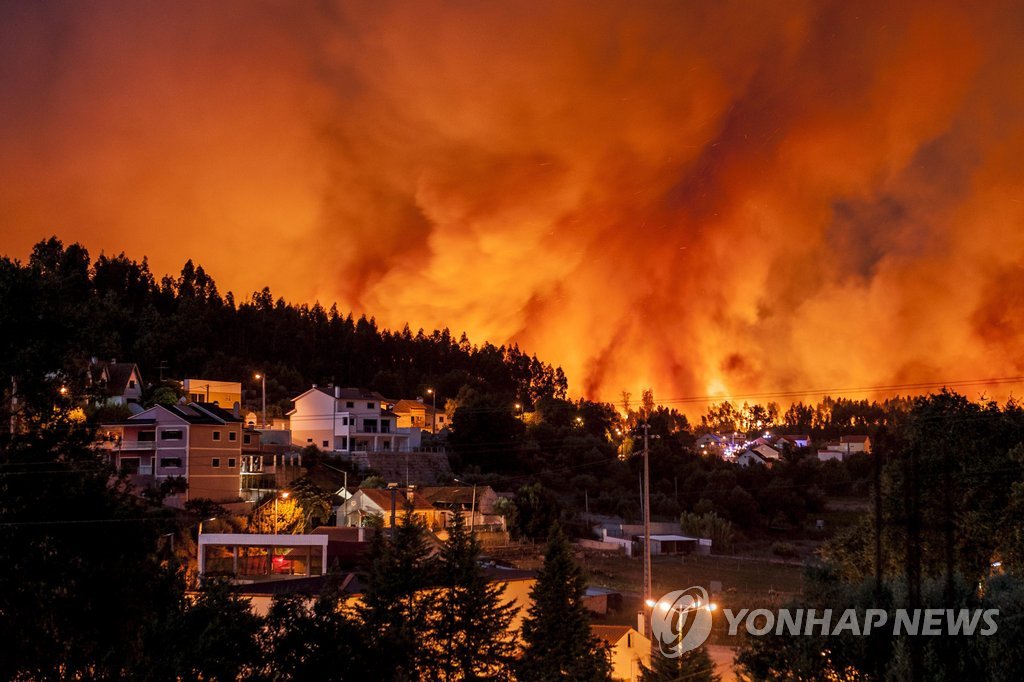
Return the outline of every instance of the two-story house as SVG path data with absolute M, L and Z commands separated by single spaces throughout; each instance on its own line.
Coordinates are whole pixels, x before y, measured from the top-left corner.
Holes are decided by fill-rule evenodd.
M 391 409 L 397 415 L 399 428 L 409 428 L 436 432 L 448 427 L 450 422 L 449 415 L 440 408 L 436 409 L 431 405 L 425 403 L 421 397 L 415 400 L 404 399 L 398 400 Z
M 101 401 L 109 405 L 140 405 L 143 387 L 141 374 L 138 367 L 135 363 L 112 360 L 108 362 L 102 362 L 93 357 L 90 366 L 90 378 L 98 393 Z
M 187 484 L 187 490 L 166 500 L 168 504 L 179 506 L 189 499 L 206 498 L 219 502 L 235 501 L 239 498 L 243 427 L 241 419 L 215 405 L 204 403 L 190 403 L 168 406 L 158 405 L 143 411 L 121 422 L 102 424 L 99 431 L 100 447 L 107 452 L 111 462 L 118 471 L 128 475 L 138 487 L 156 486 L 173 477 L 181 477 Z
M 323 450 L 335 452 L 374 451 L 410 451 L 420 446 L 420 429 L 399 428 L 397 415 L 391 411 L 385 398 L 378 393 L 354 388 L 331 387 L 325 388 L 314 387 L 293 399 L 295 407 L 288 414 L 291 426 L 292 443 L 300 447 L 314 445 Z

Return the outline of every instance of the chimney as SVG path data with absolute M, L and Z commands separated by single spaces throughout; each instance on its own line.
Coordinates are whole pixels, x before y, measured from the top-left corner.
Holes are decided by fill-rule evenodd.
M 318 384 L 314 383 L 311 385 L 313 386 L 311 387 L 315 389 L 318 388 Z
M 335 386 L 334 389 L 334 397 L 338 400 L 341 396 L 341 387 L 339 386 Z

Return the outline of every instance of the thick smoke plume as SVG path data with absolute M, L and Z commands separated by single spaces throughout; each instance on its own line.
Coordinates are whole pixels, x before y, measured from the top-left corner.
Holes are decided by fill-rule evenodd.
M 255 2 L 9 2 L 0 8 L 0 249 L 15 254 L 53 232 L 93 248 L 148 254 L 155 271 L 174 270 L 191 256 L 238 293 L 269 283 L 276 293 L 368 311 L 385 324 L 466 329 L 474 340 L 512 341 L 567 369 L 574 393 L 609 399 L 651 384 L 660 398 L 1002 376 L 1024 374 L 1024 15 L 1018 3 L 894 2 Z

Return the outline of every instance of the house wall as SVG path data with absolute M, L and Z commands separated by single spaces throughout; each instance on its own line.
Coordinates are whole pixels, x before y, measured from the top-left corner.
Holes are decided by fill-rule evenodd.
M 332 442 L 334 435 L 334 398 L 318 390 L 313 390 L 295 400 L 294 405 L 294 410 L 290 415 L 291 432 L 292 444 L 301 447 L 312 444 L 318 447 L 332 449 Z M 329 444 L 324 447 L 324 441 Z
M 634 629 L 613 646 L 611 651 L 612 673 L 613 679 L 635 681 L 641 679 L 641 662 L 645 665 L 650 666 L 651 648 L 651 641 Z
M 239 498 L 241 482 L 240 478 L 242 431 L 242 423 L 230 423 L 221 425 L 192 424 L 190 432 L 189 450 L 188 495 L 189 499 L 202 497 L 218 501 L 229 501 Z M 220 440 L 214 440 L 214 433 L 220 433 Z M 234 433 L 234 441 L 230 438 Z
M 189 401 L 217 403 L 220 408 L 231 411 L 241 403 L 241 383 L 200 379 L 184 379 L 183 388 Z M 209 386 L 209 391 L 207 399 L 207 386 Z M 194 396 L 199 396 L 198 401 Z

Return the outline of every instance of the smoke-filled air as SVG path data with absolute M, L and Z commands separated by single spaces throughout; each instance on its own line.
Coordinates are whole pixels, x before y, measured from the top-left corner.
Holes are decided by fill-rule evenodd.
M 268 284 L 276 295 L 374 315 L 383 326 L 448 327 L 478 342 L 512 343 L 566 369 L 572 394 L 611 400 L 650 385 L 661 398 L 1024 375 L 1024 43 L 1024 12 L 1017 2 L 421 2 L 201 2 L 6 2 L 0 12 L 0 252 L 25 257 L 33 243 L 52 234 L 100 252 L 147 256 L 155 273 L 175 272 L 191 257 L 240 298 Z

